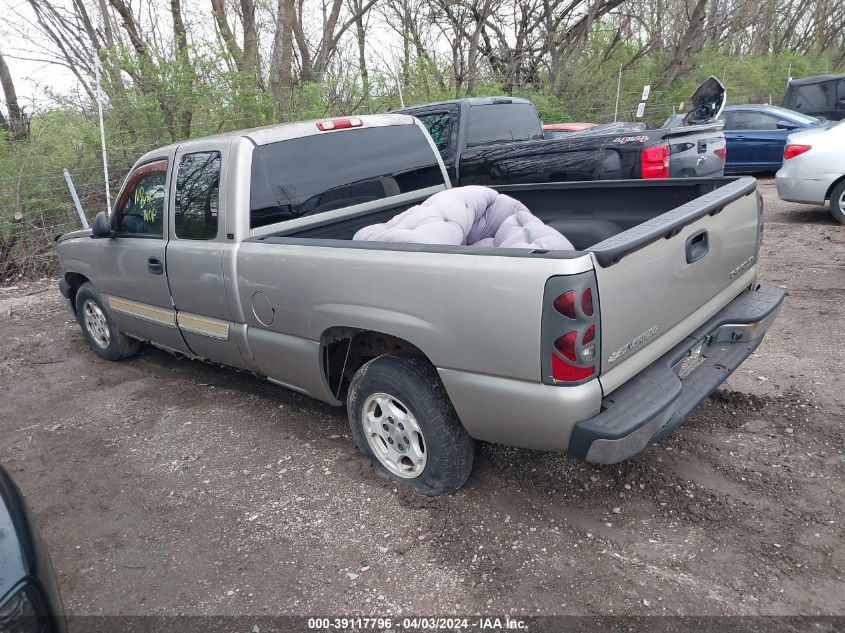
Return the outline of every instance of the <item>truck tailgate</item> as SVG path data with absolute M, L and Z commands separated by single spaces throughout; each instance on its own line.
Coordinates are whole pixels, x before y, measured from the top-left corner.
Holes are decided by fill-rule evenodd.
M 596 273 L 601 314 L 601 383 L 605 396 L 677 344 L 726 305 L 754 280 L 760 221 L 755 178 L 740 178 L 670 211 L 601 242 L 590 249 L 596 260 Z

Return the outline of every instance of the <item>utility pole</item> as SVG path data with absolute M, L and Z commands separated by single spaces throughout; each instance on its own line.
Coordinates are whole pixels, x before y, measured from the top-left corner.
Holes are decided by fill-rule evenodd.
M 109 179 L 107 150 L 106 145 L 104 124 L 102 102 L 102 96 L 100 80 L 100 67 L 95 45 L 93 49 L 93 60 L 95 72 L 95 79 L 96 87 L 95 94 L 97 103 L 102 154 L 105 190 L 107 203 L 107 215 L 111 216 L 111 205 Z
M 618 75 L 617 87 L 616 102 L 614 114 L 614 122 L 617 122 L 621 85 L 622 70 L 623 66 L 621 63 Z

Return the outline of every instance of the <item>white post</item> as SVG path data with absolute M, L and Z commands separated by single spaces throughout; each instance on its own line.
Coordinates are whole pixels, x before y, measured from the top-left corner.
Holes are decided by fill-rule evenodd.
M 614 122 L 617 122 L 618 116 L 618 111 L 620 95 L 621 85 L 622 69 L 622 65 L 621 63 L 618 75 L 617 88 L 616 102 L 614 116 Z
M 82 225 L 84 229 L 90 228 L 86 217 L 83 210 L 70 175 L 68 170 L 64 168 L 63 172 L 64 178 L 68 187 L 72 200 L 77 211 Z
M 787 85 L 788 85 L 792 78 L 791 69 L 791 63 L 790 63 L 788 68 L 788 72 Z
M 97 102 L 102 154 L 105 190 L 107 202 L 107 215 L 111 216 L 111 205 L 109 181 L 107 152 L 106 145 L 103 115 L 101 86 L 100 83 L 100 67 L 95 45 L 93 52 L 93 59 L 95 71 L 95 78 L 96 88 L 95 94 Z
M 405 107 L 403 95 L 399 70 L 400 65 L 397 61 L 396 68 L 397 70 L 393 72 L 399 94 L 400 100 L 400 107 L 403 108 Z

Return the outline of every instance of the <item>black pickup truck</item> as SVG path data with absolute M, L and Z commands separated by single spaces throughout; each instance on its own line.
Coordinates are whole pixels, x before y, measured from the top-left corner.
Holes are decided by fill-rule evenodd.
M 557 139 L 543 139 L 542 124 L 534 106 L 529 100 L 511 97 L 466 98 L 405 108 L 398 111 L 419 118 L 428 130 L 442 157 L 453 185 L 497 185 L 540 182 L 723 176 L 726 144 L 721 122 L 716 121 L 725 103 L 725 88 L 712 76 L 697 89 L 681 125 L 673 128 L 649 129 L 642 123 L 614 123 L 598 126 Z

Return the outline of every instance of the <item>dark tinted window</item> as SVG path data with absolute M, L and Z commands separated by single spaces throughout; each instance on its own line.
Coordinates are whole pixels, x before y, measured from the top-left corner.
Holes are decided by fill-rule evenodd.
M 175 208 L 175 233 L 178 238 L 205 240 L 215 238 L 217 234 L 221 156 L 219 152 L 202 152 L 183 155 L 180 161 L 177 178 Z
M 286 220 L 362 203 L 442 184 L 444 179 L 436 157 L 422 131 L 417 126 L 401 125 L 324 133 L 257 147 L 253 153 L 251 189 L 251 227 L 255 228 Z
M 467 132 L 467 142 L 468 146 L 500 141 L 513 141 L 537 139 L 542 139 L 541 123 L 532 104 L 512 103 L 475 106 L 469 107 L 469 122 Z
M 727 128 L 737 130 L 776 130 L 778 119 L 774 116 L 761 112 L 740 111 L 737 111 L 729 113 Z
M 119 211 L 119 221 L 118 234 L 127 236 L 162 237 L 166 178 L 166 172 L 158 172 L 142 178 L 129 193 L 123 206 Z
M 450 144 L 451 130 L 451 118 L 449 112 L 434 113 L 417 116 L 427 129 L 437 148 L 442 153 L 447 152 Z
M 833 92 L 833 84 L 822 83 L 798 86 L 793 97 L 794 101 L 793 108 L 799 111 L 809 111 L 807 112 L 832 110 L 835 98 Z
M 574 132 L 567 130 L 543 130 L 543 138 L 548 140 L 551 139 L 561 139 L 569 136 Z

